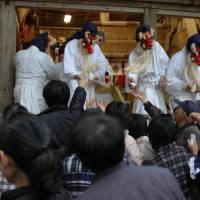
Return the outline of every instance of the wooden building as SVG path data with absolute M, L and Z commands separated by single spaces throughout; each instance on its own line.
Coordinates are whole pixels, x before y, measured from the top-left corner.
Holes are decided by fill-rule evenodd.
M 19 27 L 22 20 L 26 12 L 31 10 L 36 11 L 36 15 L 39 19 L 36 20 L 36 28 L 38 28 L 50 31 L 55 36 L 68 36 L 76 30 L 79 30 L 85 21 L 90 20 L 95 22 L 98 26 L 99 30 L 106 32 L 106 42 L 103 47 L 103 51 L 109 60 L 114 63 L 121 62 L 125 63 L 128 56 L 128 52 L 134 47 L 135 43 L 134 36 L 135 30 L 140 23 L 144 23 L 149 24 L 157 30 L 157 39 L 163 46 L 170 55 L 181 48 L 189 36 L 195 32 L 199 31 L 200 23 L 200 0 L 125 0 L 77 0 L 5 0 L 1 0 L 0 5 L 0 61 L 0 111 L 13 100 L 14 76 L 14 70 L 13 59 L 18 45 Z M 70 13 L 76 17 L 70 26 L 63 25 L 63 17 L 64 13 Z

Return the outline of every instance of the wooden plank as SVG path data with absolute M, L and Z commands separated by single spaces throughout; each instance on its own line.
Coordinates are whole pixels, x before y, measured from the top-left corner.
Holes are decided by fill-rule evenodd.
M 187 12 L 183 11 L 166 10 L 158 9 L 157 12 L 158 15 L 164 15 L 177 16 L 190 17 L 194 18 L 195 17 L 200 17 L 200 13 L 198 12 L 189 12 L 191 11 Z
M 16 50 L 16 14 L 15 9 L 14 2 L 10 1 L 9 5 L 6 5 L 4 1 L 1 1 L 0 4 L 0 56 L 0 107 L 0 111 L 1 113 L 5 106 L 12 102 L 13 95 L 14 79 L 14 70 L 13 61 Z
M 73 3 L 47 2 L 26 1 L 20 0 L 15 0 L 14 2 L 16 7 L 26 8 L 26 7 L 30 8 L 45 9 L 51 9 L 55 10 L 60 9 L 60 10 L 67 9 L 69 9 L 87 10 L 88 11 L 92 10 L 99 11 L 104 11 L 108 12 L 112 11 L 119 12 L 128 12 L 143 13 L 144 11 L 144 10 L 141 6 L 141 8 L 130 7 L 130 5 L 124 5 L 123 7 L 123 4 L 119 5 L 106 4 L 94 3 L 96 4 L 80 3 Z
M 123 0 L 115 1 L 100 1 L 96 0 L 92 1 L 74 1 L 70 0 L 66 1 L 55 1 L 57 2 L 50 0 L 33 0 L 26 1 L 20 0 L 15 0 L 15 5 L 21 7 L 45 8 L 50 9 L 48 8 L 55 9 L 62 9 L 95 10 L 108 12 L 112 11 L 119 12 L 131 12 L 142 13 L 144 12 L 144 8 L 150 8 L 168 10 L 193 12 L 195 13 L 200 12 L 200 6 L 196 6 L 197 4 L 198 3 L 192 4 L 192 0 L 188 1 L 183 1 L 176 3 L 172 1 L 171 2 L 165 1 L 158 1 L 153 1 L 155 2 L 149 1 L 140 1 L 138 0 L 133 2 L 131 1 L 121 1 Z
M 146 3 L 158 2 L 165 3 L 179 4 L 183 5 L 188 4 L 194 4 L 192 3 L 196 1 L 191 0 L 164 0 L 160 1 L 162 0 L 137 0 L 137 2 Z M 105 1 L 99 0 L 85 0 L 79 1 L 81 0 L 58 0 L 55 2 L 61 2 L 63 3 L 68 2 L 85 3 L 90 3 L 99 2 L 106 3 L 107 1 L 103 0 Z M 133 3 L 133 0 L 122 0 L 124 1 L 116 0 L 108 0 L 112 3 L 124 2 L 129 3 Z M 43 2 L 54 2 L 54 0 L 43 0 Z M 24 1 L 33 1 L 31 0 L 21 0 Z M 36 2 L 41 1 L 39 0 L 33 0 Z M 197 3 L 198 0 L 196 0 Z

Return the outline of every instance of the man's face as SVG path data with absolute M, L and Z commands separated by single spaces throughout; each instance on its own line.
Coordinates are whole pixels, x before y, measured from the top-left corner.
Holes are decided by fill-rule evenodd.
M 96 39 L 96 43 L 101 47 L 103 45 L 104 41 L 105 40 L 103 36 L 101 36 L 97 35 Z
M 180 107 L 176 108 L 176 110 L 174 112 L 174 119 L 177 125 L 178 126 L 182 125 L 183 122 L 186 121 L 187 117 L 186 113 L 184 111 L 181 107 Z

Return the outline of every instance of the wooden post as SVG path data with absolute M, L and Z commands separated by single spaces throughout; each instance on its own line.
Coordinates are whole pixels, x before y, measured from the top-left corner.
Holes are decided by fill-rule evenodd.
M 151 26 L 155 31 L 155 40 L 157 37 L 157 11 L 154 9 L 149 8 L 145 8 L 144 15 L 144 24 L 147 24 Z
M 13 61 L 16 50 L 16 13 L 14 3 L 13 1 L 9 1 L 7 4 L 4 0 L 0 2 L 0 114 L 5 107 L 5 106 L 12 102 L 13 98 L 14 74 L 14 68 Z

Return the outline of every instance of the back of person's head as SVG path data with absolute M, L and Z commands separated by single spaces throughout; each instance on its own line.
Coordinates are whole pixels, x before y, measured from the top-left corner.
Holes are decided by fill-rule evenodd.
M 129 135 L 130 135 L 134 138 L 136 139 L 142 136 L 148 135 L 147 134 L 147 120 L 144 116 L 140 114 L 134 113 L 133 115 L 132 113 L 127 123 L 127 128 L 129 131 Z
M 52 80 L 46 85 L 43 91 L 43 96 L 49 108 L 50 107 L 57 105 L 67 106 L 70 96 L 70 91 L 68 86 L 67 83 L 64 82 L 59 80 Z
M 89 108 L 87 109 L 82 113 L 80 117 L 83 118 L 81 117 L 85 117 L 94 115 L 95 116 L 100 114 L 104 114 L 104 112 L 99 108 Z
M 41 52 L 45 52 L 47 47 L 48 47 L 48 33 L 46 32 L 44 33 L 40 33 L 34 37 L 31 41 L 28 41 L 23 44 L 23 49 L 26 49 L 33 45 L 34 46 L 36 46 Z
M 171 115 L 166 114 L 162 114 L 152 119 L 152 120 L 150 123 L 148 128 L 149 140 L 154 150 L 159 148 L 172 142 L 175 141 L 176 137 L 176 128 L 173 120 Z
M 5 177 L 11 182 L 16 182 L 16 179 L 20 179 L 20 174 L 25 174 L 26 177 L 28 177 L 29 182 L 34 191 L 37 198 L 35 199 L 48 199 L 48 197 L 58 189 L 60 179 L 62 170 L 62 164 L 59 160 L 59 151 L 56 152 L 49 147 L 50 139 L 49 130 L 47 126 L 37 120 L 36 116 L 29 113 L 19 113 L 14 114 L 9 120 L 3 120 L 0 125 L 0 147 L 1 153 L 0 162 L 3 163 L 2 155 L 2 151 L 5 156 L 13 161 L 9 164 L 5 165 L 2 171 Z M 16 170 L 10 171 L 8 167 L 9 165 Z
M 174 118 L 178 127 L 181 127 L 188 124 L 191 124 L 192 122 L 191 118 L 189 117 L 192 112 L 200 112 L 200 108 L 198 106 L 195 102 L 190 100 L 182 101 L 182 102 L 176 99 L 173 100 L 174 104 Z
M 195 43 L 196 47 L 200 47 L 200 34 L 196 33 L 198 34 L 193 34 L 192 36 L 188 38 L 186 46 L 188 51 L 188 52 L 192 52 L 192 48 L 191 47 L 193 43 L 194 45 Z
M 105 110 L 106 115 L 107 115 L 120 119 L 124 126 L 126 127 L 126 123 L 130 116 L 130 105 L 128 104 L 126 104 L 122 102 L 118 102 L 112 101 L 112 102 L 108 104 Z
M 74 151 L 80 158 L 85 166 L 86 166 L 95 172 L 100 172 L 105 170 L 110 167 L 117 165 L 118 163 L 122 161 L 124 153 L 124 139 L 123 128 L 121 124 L 118 120 L 104 114 L 99 114 L 95 116 L 93 115 L 89 115 L 86 117 L 82 118 L 76 125 L 73 130 L 71 134 L 72 138 L 72 144 Z
M 3 111 L 3 118 L 5 119 L 9 119 L 14 113 L 19 112 L 28 112 L 28 110 L 23 106 L 18 103 L 12 103 L 8 105 Z
M 93 35 L 96 35 L 97 33 L 97 26 L 93 23 L 89 21 L 88 21 L 83 25 L 82 32 L 91 31 L 89 32 Z
M 137 28 L 136 32 L 136 36 L 135 34 L 136 38 L 136 42 L 139 42 L 140 40 L 139 34 L 142 33 L 151 32 L 152 30 L 150 29 L 152 29 L 150 25 L 141 25 Z

